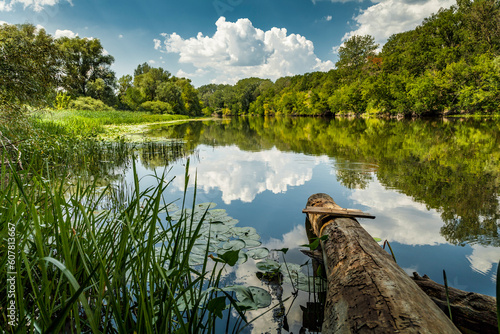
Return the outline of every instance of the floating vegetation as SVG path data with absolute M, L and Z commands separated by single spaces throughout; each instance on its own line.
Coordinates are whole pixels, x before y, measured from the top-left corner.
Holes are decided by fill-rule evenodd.
M 239 221 L 229 216 L 225 209 L 215 209 L 216 203 L 203 203 L 195 205 L 194 209 L 179 209 L 174 211 L 169 217 L 172 221 L 177 221 L 180 219 L 184 219 L 193 221 L 193 227 L 199 235 L 191 251 L 190 265 L 199 265 L 203 262 L 206 251 L 220 255 L 230 251 L 239 251 L 239 258 L 238 263 L 245 263 L 249 257 L 255 260 L 263 259 L 269 255 L 269 251 L 266 247 L 261 247 L 260 236 L 254 227 L 242 227 L 236 226 Z M 203 217 L 203 223 L 198 223 Z

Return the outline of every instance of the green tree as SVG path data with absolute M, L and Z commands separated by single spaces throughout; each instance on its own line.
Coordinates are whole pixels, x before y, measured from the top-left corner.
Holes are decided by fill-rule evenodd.
M 157 96 L 158 100 L 169 103 L 172 107 L 173 113 L 178 114 L 185 114 L 186 110 L 182 96 L 182 92 L 181 88 L 172 82 L 162 82 L 157 89 Z
M 44 29 L 38 29 L 29 24 L 19 25 L 2 24 L 0 28 L 0 103 L 40 105 L 46 103 L 55 96 L 55 89 L 58 84 L 59 52 L 52 37 L 46 33 Z
M 369 35 L 360 36 L 354 35 L 344 42 L 344 45 L 340 47 L 338 51 L 339 59 L 336 63 L 336 67 L 339 69 L 359 70 L 363 65 L 367 63 L 369 58 L 375 56 L 375 51 L 378 47 L 378 44 L 376 44 L 373 37 Z
M 111 93 L 116 86 L 116 81 L 114 72 L 109 68 L 114 61 L 114 57 L 106 53 L 99 39 L 80 38 L 78 37 L 73 38 L 63 37 L 56 40 L 62 55 L 62 87 L 71 95 L 75 97 L 80 96 L 90 96 L 91 93 L 96 93 L 96 87 L 101 84 L 109 88 L 101 89 L 101 93 L 104 91 Z
M 168 82 L 171 76 L 169 72 L 160 67 L 161 68 L 152 68 L 146 64 L 139 65 L 135 72 L 136 73 L 141 73 L 134 76 L 134 86 L 139 89 L 142 95 L 146 101 L 152 101 L 157 99 L 157 90 L 160 84 L 163 83 Z

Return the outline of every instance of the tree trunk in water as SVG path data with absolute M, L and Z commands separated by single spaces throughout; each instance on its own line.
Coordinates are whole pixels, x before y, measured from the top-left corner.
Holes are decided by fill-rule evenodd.
M 307 220 L 311 230 L 316 237 L 329 236 L 321 243 L 328 282 L 322 333 L 459 333 L 459 331 L 440 309 L 394 261 L 388 253 L 382 249 L 354 218 L 336 218 L 329 214 L 307 213 Z M 327 194 L 315 194 L 308 198 L 307 207 L 321 207 L 335 209 L 342 209 Z
M 470 331 L 483 334 L 498 334 L 498 325 L 496 311 L 496 299 L 493 297 L 457 289 L 450 287 L 448 289 L 451 310 L 453 321 L 457 326 L 460 329 L 464 332 L 470 333 Z M 421 278 L 417 273 L 413 273 L 413 279 L 417 284 L 444 312 L 448 312 L 448 306 L 446 298 L 445 287 L 433 281 L 425 275 Z

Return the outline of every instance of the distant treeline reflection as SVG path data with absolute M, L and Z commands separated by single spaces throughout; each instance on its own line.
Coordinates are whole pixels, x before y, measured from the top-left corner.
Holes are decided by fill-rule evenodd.
M 376 172 L 379 181 L 386 187 L 395 189 L 440 212 L 444 223 L 440 233 L 452 244 L 478 243 L 484 245 L 500 246 L 498 235 L 500 212 L 499 207 L 500 173 L 500 121 L 480 119 L 393 120 L 369 119 L 274 118 L 243 117 L 213 122 L 191 122 L 167 127 L 151 129 L 150 135 L 187 140 L 187 150 L 193 150 L 198 144 L 213 145 L 237 145 L 241 150 L 255 151 L 269 149 L 275 146 L 282 151 L 290 151 L 313 155 L 326 155 L 336 159 L 337 178 L 347 188 L 364 188 L 370 183 L 372 172 Z

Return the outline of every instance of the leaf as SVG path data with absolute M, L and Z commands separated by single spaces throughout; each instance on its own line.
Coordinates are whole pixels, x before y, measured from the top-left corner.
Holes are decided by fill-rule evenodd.
M 241 286 L 231 286 L 223 289 L 226 291 L 232 291 L 236 293 L 236 298 L 239 300 L 238 305 L 246 309 L 251 309 L 256 310 L 256 309 L 268 307 L 271 303 L 272 298 L 270 294 L 265 290 L 261 288 L 253 286 L 249 287 Z
M 279 270 L 281 265 L 277 262 L 273 260 L 267 259 L 264 261 L 258 262 L 256 265 L 257 269 L 267 272 L 275 272 Z
M 280 249 L 273 249 L 274 251 L 283 252 L 285 254 L 288 252 L 289 248 L 282 248 Z
M 225 296 L 221 296 L 221 297 L 214 298 L 209 301 L 207 305 L 207 309 L 221 319 L 223 318 L 223 314 L 222 311 L 226 308 L 226 304 L 225 302 L 226 298 Z
M 238 260 L 240 251 L 238 250 L 230 250 L 218 255 L 222 260 L 230 266 L 234 266 Z
M 223 245 L 223 249 L 230 250 L 236 250 L 238 251 L 244 248 L 246 244 L 243 240 L 239 239 L 234 239 L 236 240 L 231 240 L 226 243 Z
M 247 256 L 248 256 L 255 260 L 262 259 L 268 256 L 269 255 L 269 251 L 268 249 L 263 247 L 264 248 L 260 248 L 252 249 L 246 252 Z

